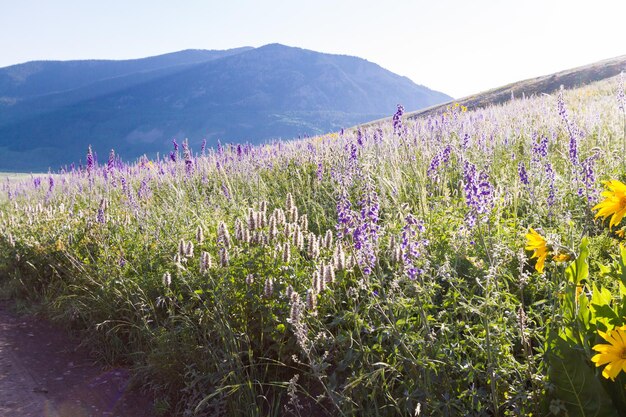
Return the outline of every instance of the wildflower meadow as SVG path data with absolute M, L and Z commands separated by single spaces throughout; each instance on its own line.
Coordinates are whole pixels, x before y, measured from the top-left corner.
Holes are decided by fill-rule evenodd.
M 626 416 L 626 226 L 626 116 L 623 77 L 615 77 L 587 86 L 534 97 L 516 97 L 504 104 L 475 110 L 454 104 L 428 117 L 409 118 L 400 105 L 392 120 L 312 138 L 259 145 L 230 144 L 192 149 L 186 140 L 174 140 L 169 155 L 125 163 L 113 151 L 101 161 L 88 148 L 84 165 L 3 184 L 0 206 L 0 260 L 2 292 L 41 311 L 76 332 L 103 362 L 127 364 L 134 372 L 136 384 L 156 394 L 155 415 L 204 416 Z

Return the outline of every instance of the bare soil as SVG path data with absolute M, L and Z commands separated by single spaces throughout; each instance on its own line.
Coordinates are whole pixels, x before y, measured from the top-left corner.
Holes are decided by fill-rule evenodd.
M 79 342 L 54 324 L 33 316 L 22 316 L 11 311 L 9 302 L 0 301 L 0 417 L 153 417 L 153 399 L 129 388 L 130 375 L 128 370 L 123 368 L 103 368 L 95 363 L 84 349 L 79 348 Z

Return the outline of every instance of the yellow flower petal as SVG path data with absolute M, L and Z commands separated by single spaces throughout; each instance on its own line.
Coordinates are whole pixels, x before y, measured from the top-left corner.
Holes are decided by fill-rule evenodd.
M 591 348 L 598 353 L 591 358 L 591 361 L 595 363 L 596 367 L 606 365 L 602 372 L 603 376 L 608 379 L 614 380 L 622 370 L 626 373 L 626 326 L 622 326 L 606 332 L 598 331 L 598 333 L 608 344 L 604 343 L 595 345 Z

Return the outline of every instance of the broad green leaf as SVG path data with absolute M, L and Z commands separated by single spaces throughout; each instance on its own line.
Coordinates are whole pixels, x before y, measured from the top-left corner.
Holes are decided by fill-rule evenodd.
M 600 323 L 604 324 L 604 327 L 608 328 L 612 328 L 615 323 L 615 321 L 619 319 L 618 315 L 611 305 L 613 297 L 609 290 L 601 287 L 599 289 L 594 282 L 592 285 L 592 295 L 591 302 L 592 318 L 591 322 L 595 324 Z
M 573 348 L 563 339 L 557 338 L 555 351 L 548 353 L 547 358 L 550 362 L 549 375 L 551 383 L 555 385 L 555 397 L 563 402 L 570 417 L 617 417 L 618 413 L 613 404 L 610 397 L 599 380 L 596 378 L 594 370 L 585 356 L 582 350 Z
M 579 247 L 579 254 L 576 259 L 568 267 L 565 272 L 567 277 L 569 281 L 577 285 L 588 277 L 588 266 L 587 259 L 589 254 L 588 243 L 588 238 L 583 238 Z

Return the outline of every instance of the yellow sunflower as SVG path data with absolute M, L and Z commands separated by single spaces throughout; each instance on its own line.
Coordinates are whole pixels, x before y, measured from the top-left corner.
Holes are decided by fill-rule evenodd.
M 600 194 L 606 198 L 592 209 L 598 211 L 595 218 L 601 217 L 604 219 L 612 215 L 609 226 L 611 228 L 618 225 L 626 214 L 626 185 L 618 180 L 611 180 L 603 182 L 607 189 Z
M 606 340 L 610 344 L 597 344 L 591 348 L 598 353 L 591 358 L 598 368 L 606 363 L 608 365 L 603 369 L 602 374 L 605 378 L 610 379 L 614 381 L 617 376 L 622 370 L 626 373 L 626 326 L 622 326 L 606 332 L 597 331 L 601 337 Z
M 541 273 L 544 268 L 546 258 L 549 252 L 546 239 L 533 229 L 531 227 L 528 234 L 526 234 L 527 244 L 525 249 L 535 251 L 531 257 L 532 258 L 537 258 L 536 266 L 536 270 Z

